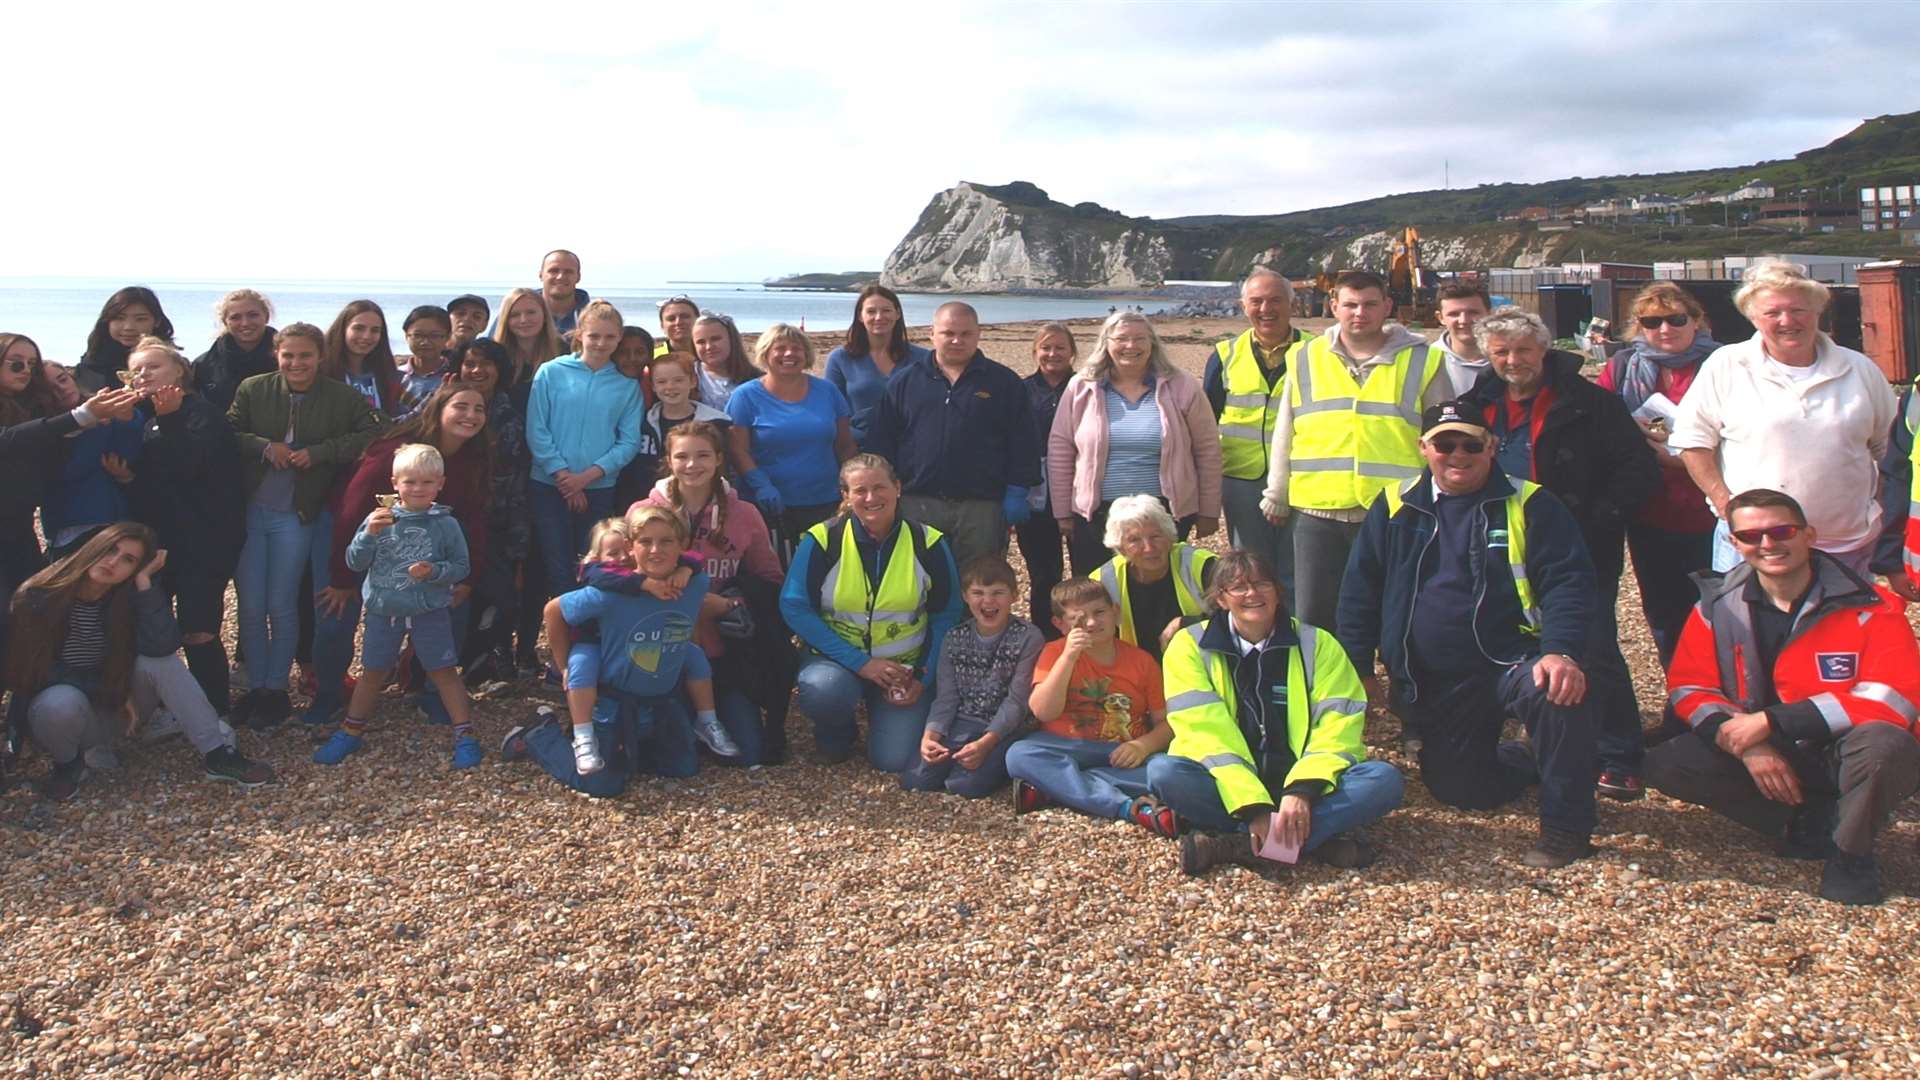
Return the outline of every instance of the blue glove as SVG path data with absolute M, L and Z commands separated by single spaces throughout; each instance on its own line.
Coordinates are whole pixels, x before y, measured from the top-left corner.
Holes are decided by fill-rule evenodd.
M 1003 494 L 1002 505 L 1003 515 L 1008 525 L 1015 526 L 1027 522 L 1031 513 L 1031 508 L 1027 500 L 1029 491 L 1026 487 L 1008 486 Z
M 784 504 L 775 486 L 762 469 L 756 468 L 741 474 L 741 480 L 748 487 L 752 500 L 764 515 L 773 516 L 781 514 L 785 509 Z

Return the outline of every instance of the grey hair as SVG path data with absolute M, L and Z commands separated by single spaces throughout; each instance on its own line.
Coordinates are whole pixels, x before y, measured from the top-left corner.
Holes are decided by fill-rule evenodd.
M 1161 340 L 1149 319 L 1139 312 L 1119 311 L 1112 314 L 1102 323 L 1093 349 L 1080 369 L 1083 377 L 1089 381 L 1103 383 L 1111 379 L 1113 364 L 1107 348 L 1109 337 L 1121 323 L 1137 322 L 1146 329 L 1150 343 L 1148 370 L 1157 380 L 1172 377 L 1177 370 L 1172 363 Z
M 1264 265 L 1257 265 L 1251 268 L 1241 283 L 1239 295 L 1244 298 L 1250 285 L 1255 281 L 1262 278 L 1273 278 L 1279 282 L 1283 295 L 1291 302 L 1294 293 L 1291 280 L 1272 268 Z
M 1144 524 L 1151 524 L 1160 530 L 1170 542 L 1177 540 L 1178 530 L 1175 521 L 1156 496 L 1140 494 L 1117 498 L 1110 507 L 1103 536 L 1103 543 L 1110 550 L 1118 550 L 1129 527 Z
M 1733 296 L 1735 307 L 1751 320 L 1750 305 L 1755 297 L 1762 291 L 1796 292 L 1814 306 L 1817 312 L 1824 312 L 1830 300 L 1830 290 L 1826 285 L 1807 276 L 1797 265 L 1778 259 L 1761 259 L 1748 266 L 1742 276 L 1743 283 Z
M 1474 340 L 1483 353 L 1489 348 L 1489 340 L 1496 337 L 1506 339 L 1531 336 L 1543 349 L 1551 347 L 1553 337 L 1545 323 L 1536 315 L 1514 306 L 1501 306 L 1477 322 L 1473 330 Z

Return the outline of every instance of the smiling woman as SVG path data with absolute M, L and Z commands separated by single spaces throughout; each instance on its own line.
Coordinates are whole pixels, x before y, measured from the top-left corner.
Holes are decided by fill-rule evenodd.
M 757 339 L 755 361 L 767 374 L 736 388 L 728 400 L 730 459 L 749 497 L 766 518 L 784 559 L 789 559 L 801 533 L 834 513 L 837 471 L 856 451 L 849 420 L 850 408 L 843 394 L 829 382 L 809 374 L 815 359 L 812 343 L 804 333 L 786 323 L 775 323 Z
M 115 373 L 125 369 L 130 350 L 143 337 L 151 334 L 171 342 L 174 336 L 174 327 L 166 315 L 156 294 L 146 286 L 128 286 L 113 293 L 105 303 L 88 338 L 84 355 L 73 375 L 83 392 L 89 393 L 116 383 Z

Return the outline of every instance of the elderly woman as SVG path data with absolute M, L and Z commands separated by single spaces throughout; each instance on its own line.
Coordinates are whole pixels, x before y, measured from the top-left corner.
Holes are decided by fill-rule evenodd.
M 1762 260 L 1749 268 L 1734 301 L 1758 332 L 1746 342 L 1722 347 L 1710 356 L 1680 409 L 1670 440 L 1717 517 L 1713 566 L 1722 572 L 1742 563 L 1728 536 L 1724 507 L 1734 492 L 1764 487 L 1785 492 L 1802 503 L 1818 547 L 1865 579 L 1881 524 L 1881 511 L 1874 498 L 1878 460 L 1885 451 L 1897 401 L 1885 377 L 1865 355 L 1838 345 L 1817 327 L 1830 297 L 1828 288 L 1781 260 Z
M 1140 313 L 1121 311 L 1108 317 L 1081 372 L 1067 383 L 1048 439 L 1046 477 L 1055 519 L 1068 537 L 1075 567 L 1100 563 L 1106 516 L 1114 499 L 1142 492 L 1160 498 L 1182 524 L 1181 535 L 1192 529 L 1203 538 L 1217 529 L 1221 503 L 1222 455 L 1215 418 L 1198 380 L 1174 367 L 1150 322 Z
M 867 285 L 856 298 L 854 317 L 843 345 L 834 349 L 827 358 L 826 378 L 847 396 L 851 410 L 850 424 L 857 443 L 864 448 L 867 424 L 895 368 L 930 355 L 929 348 L 909 344 L 903 312 L 898 296 L 892 290 L 876 283 Z
M 855 736 L 854 709 L 864 700 L 869 720 L 867 755 L 874 768 L 898 774 L 915 762 L 933 694 L 932 679 L 942 641 L 959 616 L 962 604 L 959 576 L 947 543 L 939 531 L 899 517 L 900 484 L 890 463 L 877 455 L 859 454 L 844 462 L 838 476 L 844 512 L 805 531 L 782 587 L 780 607 L 787 624 L 809 648 L 798 677 L 797 709 L 813 724 L 818 752 L 827 763 L 838 763 L 850 757 Z
M 1178 541 L 1175 523 L 1158 499 L 1150 495 L 1133 495 L 1114 500 L 1105 522 L 1105 544 L 1117 554 L 1090 575 L 1104 587 L 1118 610 L 1120 639 L 1143 648 L 1159 661 L 1166 643 L 1185 620 L 1207 614 L 1206 596 L 1214 575 L 1216 555 L 1210 550 Z
M 766 374 L 735 387 L 727 400 L 729 455 L 740 484 L 772 529 L 776 550 L 789 559 L 801 533 L 835 513 L 840 490 L 835 487 L 841 464 L 856 453 L 845 396 L 829 382 L 809 374 L 815 363 L 814 348 L 805 334 L 789 324 L 775 323 L 757 337 L 755 362 Z

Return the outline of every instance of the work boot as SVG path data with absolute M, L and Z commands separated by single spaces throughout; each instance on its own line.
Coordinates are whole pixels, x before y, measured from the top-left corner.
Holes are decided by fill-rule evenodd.
M 1821 884 L 1821 897 L 1837 903 L 1858 906 L 1878 905 L 1884 901 L 1884 893 L 1877 861 L 1872 855 L 1852 855 L 1836 847 L 1826 861 Z
M 1187 833 L 1180 838 L 1180 866 L 1184 875 L 1191 877 L 1201 876 L 1208 870 L 1219 865 L 1259 866 L 1260 861 L 1252 846 L 1249 834 L 1243 831 L 1221 834 L 1194 831 Z
M 1563 831 L 1542 825 L 1536 845 L 1523 856 L 1522 863 L 1528 867 L 1540 869 L 1557 869 L 1593 854 L 1594 850 L 1587 836 Z

